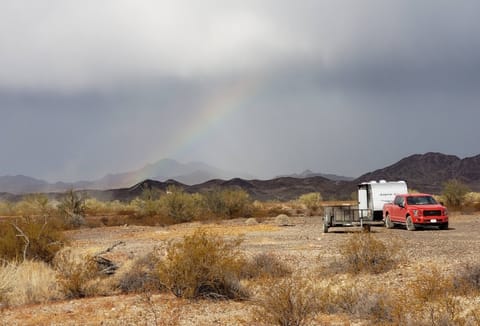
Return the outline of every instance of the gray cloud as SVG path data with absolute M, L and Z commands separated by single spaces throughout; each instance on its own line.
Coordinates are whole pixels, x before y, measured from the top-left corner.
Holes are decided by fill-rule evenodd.
M 388 164 L 415 152 L 438 151 L 464 156 L 478 154 L 477 140 L 480 135 L 476 123 L 480 118 L 480 41 L 478 37 L 480 4 L 473 1 L 309 1 L 231 1 L 209 0 L 202 1 L 52 0 L 5 0 L 0 3 L 0 147 L 0 175 L 21 173 L 55 180 L 99 177 L 106 173 L 132 169 L 167 156 L 186 161 L 201 160 L 231 170 L 243 170 L 263 177 L 305 169 L 354 175 Z M 210 101 L 232 85 L 251 80 L 260 80 L 256 90 L 241 107 L 214 124 L 180 150 L 178 140 Z

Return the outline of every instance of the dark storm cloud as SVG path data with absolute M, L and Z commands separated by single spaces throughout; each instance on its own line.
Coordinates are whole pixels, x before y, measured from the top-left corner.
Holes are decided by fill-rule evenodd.
M 41 1 L 5 0 L 0 3 L 0 146 L 0 175 L 22 173 L 53 179 L 98 177 L 105 173 L 131 169 L 176 153 L 181 160 L 200 160 L 232 170 L 243 170 L 263 177 L 309 168 L 319 171 L 357 175 L 417 152 L 438 151 L 464 156 L 478 154 L 478 147 L 474 140 L 480 138 L 475 122 L 480 119 L 480 38 L 476 35 L 480 28 L 480 3 L 473 1 L 353 1 L 220 1 L 145 1 L 107 0 L 103 1 L 45 0 Z M 188 151 L 175 151 L 179 136 L 188 132 L 207 105 L 233 85 L 255 79 L 258 88 L 233 111 L 192 141 Z M 409 145 L 393 146 L 401 136 Z

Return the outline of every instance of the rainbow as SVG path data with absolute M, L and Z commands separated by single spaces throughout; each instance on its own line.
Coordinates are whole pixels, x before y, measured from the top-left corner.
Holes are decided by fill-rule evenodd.
M 190 151 L 201 139 L 207 136 L 209 131 L 215 126 L 235 112 L 246 108 L 250 101 L 259 90 L 262 84 L 263 78 L 255 76 L 224 86 L 204 101 L 197 113 L 179 132 L 174 139 L 176 140 L 171 144 L 171 149 L 166 152 L 170 153 L 166 157 L 176 158 L 180 154 Z

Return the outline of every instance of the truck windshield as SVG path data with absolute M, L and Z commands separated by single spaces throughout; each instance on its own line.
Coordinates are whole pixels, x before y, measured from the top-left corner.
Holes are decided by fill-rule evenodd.
M 414 196 L 412 197 L 407 197 L 407 204 L 412 205 L 428 205 L 437 204 L 436 200 L 433 197 L 429 196 Z

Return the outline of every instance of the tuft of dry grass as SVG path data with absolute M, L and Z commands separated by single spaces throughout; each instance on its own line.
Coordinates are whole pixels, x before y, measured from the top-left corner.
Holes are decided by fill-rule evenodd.
M 9 280 L 10 286 L 4 294 L 4 299 L 7 304 L 15 306 L 36 303 L 45 303 L 62 297 L 56 282 L 56 274 L 52 267 L 43 262 L 33 261 L 25 261 L 16 265 L 10 265 L 8 273 L 14 270 L 14 277 Z

